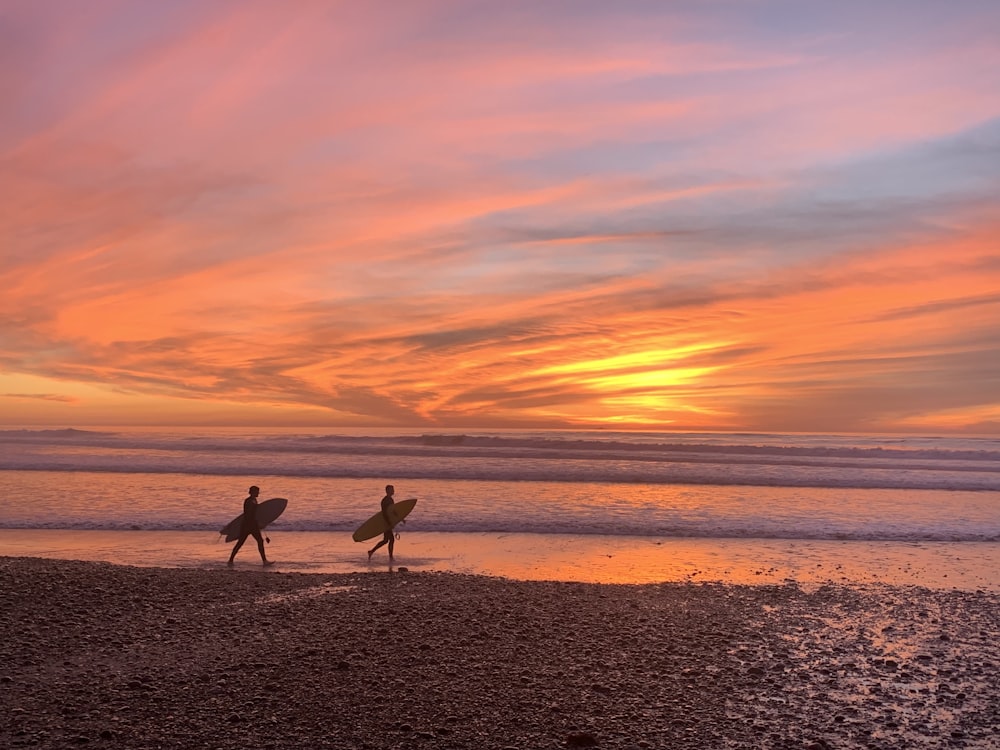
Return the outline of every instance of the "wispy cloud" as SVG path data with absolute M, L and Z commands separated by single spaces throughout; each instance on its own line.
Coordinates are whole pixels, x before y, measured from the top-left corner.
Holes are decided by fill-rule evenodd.
M 22 399 L 48 401 L 67 403 L 71 403 L 75 401 L 73 398 L 58 394 L 32 393 L 3 393 L 0 397 L 11 399 Z
M 10 116 L 0 121 L 0 381 L 0 411 L 9 421 L 101 422 L 127 410 L 145 420 L 469 425 L 615 425 L 810 430 L 981 429 L 996 422 L 1000 308 L 1000 213 L 1000 9 L 993 3 L 724 3 L 711 6 L 636 3 L 455 3 L 275 4 L 96 2 L 15 4 L 0 28 L 0 83 Z

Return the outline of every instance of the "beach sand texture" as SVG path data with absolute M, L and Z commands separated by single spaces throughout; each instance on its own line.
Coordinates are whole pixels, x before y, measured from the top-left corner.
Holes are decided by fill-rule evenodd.
M 139 568 L 89 562 L 0 557 L 1 625 L 0 690 L 7 719 L 0 724 L 0 747 L 231 748 L 687 748 L 993 748 L 1000 733 L 1000 595 L 989 592 L 938 591 L 881 585 L 825 586 L 807 592 L 793 585 L 753 586 L 683 583 L 628 585 L 513 581 L 504 578 L 428 572 L 275 575 L 257 571 Z

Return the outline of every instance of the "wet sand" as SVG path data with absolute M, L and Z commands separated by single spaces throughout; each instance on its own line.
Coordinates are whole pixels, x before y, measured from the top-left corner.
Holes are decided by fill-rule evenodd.
M 1000 594 L 871 584 L 815 586 L 672 583 L 633 585 L 532 581 L 427 571 L 315 574 L 263 572 L 249 565 L 232 569 L 171 569 L 36 558 L 0 557 L 0 694 L 8 719 L 0 724 L 0 747 L 257 748 L 736 748 L 994 748 L 1000 726 Z
M 1000 593 L 1000 542 L 879 542 L 822 540 L 669 538 L 561 534 L 404 532 L 396 547 L 397 562 L 415 572 L 451 572 L 536 580 L 608 583 L 715 582 L 760 585 L 794 582 L 809 588 L 828 583 L 880 583 L 937 589 L 984 590 Z M 115 531 L 40 529 L 0 529 L 0 555 L 100 561 L 149 567 L 223 568 L 232 547 L 212 531 Z M 271 572 L 341 573 L 387 571 L 390 565 L 384 548 L 369 562 L 365 552 L 374 542 L 356 543 L 344 532 L 295 532 L 269 528 L 268 556 L 277 562 Z M 252 539 L 240 552 L 236 562 L 238 569 L 260 567 L 260 559 Z

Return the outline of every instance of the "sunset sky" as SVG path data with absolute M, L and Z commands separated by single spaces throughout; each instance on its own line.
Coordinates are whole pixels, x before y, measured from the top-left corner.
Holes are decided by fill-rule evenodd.
M 1000 433 L 1000 1 L 750 0 L 501 2 L 413 0 L 395 2 L 151 0 L 2 0 L 0 9 L 0 425 L 178 424 L 343 426 L 530 427 Z

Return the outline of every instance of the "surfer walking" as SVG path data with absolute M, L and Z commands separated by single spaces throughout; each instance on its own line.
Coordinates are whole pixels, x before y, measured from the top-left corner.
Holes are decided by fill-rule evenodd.
M 258 486 L 250 486 L 248 495 L 243 504 L 243 515 L 240 529 L 239 538 L 234 547 L 229 558 L 228 565 L 232 566 L 236 555 L 246 540 L 250 535 L 255 538 L 262 561 L 265 566 L 273 563 L 266 558 L 263 537 L 257 519 L 258 496 L 260 491 Z
M 368 551 L 368 559 L 370 560 L 374 552 L 384 545 L 388 545 L 388 552 L 390 561 L 393 560 L 395 533 L 393 529 L 394 522 L 390 514 L 390 510 L 394 504 L 394 485 L 386 485 L 385 490 L 385 495 L 381 501 L 381 512 L 387 528 L 383 535 L 382 540 L 377 543 L 372 549 Z

